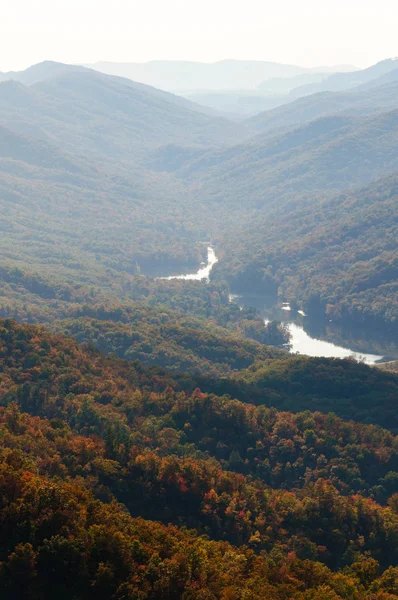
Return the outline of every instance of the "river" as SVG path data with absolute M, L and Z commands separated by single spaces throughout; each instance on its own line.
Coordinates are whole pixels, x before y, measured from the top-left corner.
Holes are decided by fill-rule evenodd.
M 272 320 L 279 321 L 288 327 L 291 335 L 291 352 L 315 356 L 345 358 L 351 356 L 368 364 L 373 364 L 382 360 L 384 355 L 371 352 L 370 347 L 363 350 L 359 341 L 357 346 L 349 342 L 354 341 L 347 334 L 347 339 L 344 344 L 344 329 L 329 323 L 315 323 L 308 317 L 297 311 L 290 310 L 287 304 L 276 305 L 274 299 L 265 296 L 241 295 L 230 294 L 230 300 L 241 307 L 248 306 L 257 308 L 266 323 Z M 311 323 L 313 329 L 319 328 L 319 337 L 308 331 L 308 327 Z M 336 337 L 343 340 L 342 344 L 331 341 Z
M 385 359 L 398 359 L 398 345 L 394 340 L 375 332 L 352 330 L 331 322 L 317 321 L 307 316 L 301 311 L 292 310 L 286 302 L 276 306 L 275 299 L 263 296 L 248 294 L 230 294 L 230 301 L 235 303 L 242 307 L 255 307 L 263 317 L 266 323 L 272 320 L 277 320 L 287 326 L 291 334 L 291 352 L 309 355 L 342 358 L 351 356 L 368 364 L 374 364 Z M 198 271 L 190 273 L 171 275 L 160 277 L 162 279 L 201 280 L 205 278 L 208 282 L 212 268 L 219 261 L 213 248 L 209 246 L 207 264 L 202 263 Z
M 214 250 L 212 247 L 208 247 L 208 252 L 207 263 L 201 263 L 199 270 L 196 272 L 185 274 L 181 274 L 158 277 L 160 279 L 165 279 L 170 280 L 174 279 L 183 280 L 197 280 L 199 281 L 203 279 L 209 280 L 210 273 L 213 267 L 218 261 Z

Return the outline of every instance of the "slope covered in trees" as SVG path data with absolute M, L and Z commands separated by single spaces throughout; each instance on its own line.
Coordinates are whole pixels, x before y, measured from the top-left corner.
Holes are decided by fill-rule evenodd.
M 307 313 L 325 316 L 334 320 L 344 320 L 359 323 L 377 321 L 394 328 L 398 322 L 397 285 L 398 273 L 397 269 L 398 259 L 396 244 L 398 233 L 398 179 L 396 174 L 369 186 L 350 193 L 341 194 L 330 200 L 320 198 L 319 202 L 300 207 L 290 214 L 269 219 L 266 224 L 242 235 L 240 247 L 236 240 L 226 251 L 226 259 L 218 269 L 220 276 L 229 280 L 232 286 L 245 289 L 245 278 L 253 279 L 253 272 L 258 273 L 257 282 L 264 290 L 279 287 L 279 293 L 285 298 L 302 306 Z
M 241 600 L 267 598 L 382 600 L 397 597 L 398 537 L 398 376 L 349 360 L 311 359 L 266 346 L 272 335 L 285 333 L 274 326 L 267 328 L 257 312 L 231 305 L 226 283 L 153 280 L 140 274 L 142 267 L 166 264 L 195 267 L 205 256 L 209 238 L 220 245 L 218 277 L 278 292 L 312 311 L 337 317 L 360 315 L 394 323 L 396 178 L 392 178 L 358 193 L 334 193 L 393 170 L 397 154 L 396 111 L 367 118 L 331 115 L 284 134 L 264 134 L 242 145 L 219 148 L 241 139 L 244 129 L 203 113 L 188 102 L 138 84 L 85 70 L 49 63 L 30 70 L 24 82 L 0 83 L 0 177 L 1 219 L 0 315 L 26 322 L 45 323 L 55 331 L 73 335 L 82 343 L 35 326 L 0 319 L 0 589 L 5 598 L 73 598 Z
M 322 91 L 335 91 L 348 89 L 376 80 L 380 77 L 398 69 L 398 62 L 396 58 L 390 58 L 379 62 L 364 69 L 346 73 L 335 73 L 324 79 L 321 82 L 309 84 L 297 89 L 295 92 L 305 94 L 313 94 Z
M 378 112 L 396 109 L 395 99 L 398 86 L 397 82 L 398 68 L 386 76 L 371 82 L 366 86 L 361 86 L 345 92 L 329 92 L 315 93 L 290 102 L 282 106 L 258 114 L 245 121 L 254 133 L 262 133 L 280 130 L 285 130 L 302 125 L 309 121 L 328 115 L 342 113 L 354 116 L 362 115 L 363 116 Z
M 235 283 L 239 277 L 242 285 L 248 282 L 255 288 L 276 292 L 278 287 L 306 304 L 319 293 L 299 275 L 283 288 L 280 278 L 286 279 L 283 267 L 263 263 L 269 248 L 263 238 L 269 223 L 291 223 L 301 206 L 312 206 L 346 188 L 366 183 L 397 168 L 397 111 L 365 117 L 342 115 L 326 116 L 284 133 L 269 132 L 232 146 L 244 133 L 240 127 L 222 119 L 203 114 L 193 104 L 160 91 L 86 69 L 51 63 L 33 67 L 21 81 L 6 81 L 0 84 L 0 116 L 5 124 L 0 130 L 0 179 L 2 272 L 6 283 L 14 269 L 61 288 L 74 286 L 103 287 L 106 294 L 131 284 L 131 276 L 156 266 L 177 265 L 183 270 L 195 268 L 205 256 L 207 240 L 211 239 L 217 244 L 220 256 L 219 274 Z M 347 304 L 357 303 L 365 314 L 382 316 L 387 310 L 380 298 L 381 286 L 358 299 L 351 298 L 357 291 L 343 288 L 337 294 L 347 294 Z M 396 96 L 388 86 L 361 92 L 371 110 L 377 110 Z M 348 272 L 358 271 L 363 279 L 362 259 L 353 255 Z M 334 281 L 334 272 L 328 263 L 325 278 Z M 327 304 L 333 305 L 331 292 L 326 292 Z M 389 299 L 393 296 L 393 288 L 382 293 Z M 380 99 L 372 106 L 372 93 Z M 321 99 L 309 100 L 321 107 Z M 20 298 L 15 295 L 10 302 L 16 304 Z M 285 263 L 282 248 L 280 262 Z
M 249 331 L 250 321 L 237 323 L 237 332 L 229 332 L 224 329 L 195 318 L 176 318 L 174 314 L 164 310 L 147 310 L 140 308 L 129 315 L 129 322 L 125 324 L 118 322 L 84 318 L 67 319 L 54 323 L 52 327 L 74 337 L 80 342 L 91 342 L 105 353 L 114 353 L 123 358 L 131 360 L 139 360 L 145 364 L 161 366 L 175 372 L 187 371 L 192 373 L 216 376 L 225 376 L 248 367 L 259 361 L 267 361 L 272 358 L 284 357 L 286 353 L 263 345 L 261 343 L 242 339 Z M 267 342 L 270 332 L 267 326 L 257 333 Z M 282 342 L 288 343 L 288 336 L 284 338 L 282 332 L 277 333 Z
M 367 565 L 366 572 L 373 584 L 382 569 L 398 563 L 396 552 L 398 529 L 396 508 L 397 476 L 397 444 L 395 436 L 376 427 L 344 422 L 333 416 L 307 412 L 294 415 L 201 393 L 198 389 L 190 394 L 179 392 L 177 383 L 165 373 L 144 369 L 140 365 L 105 359 L 91 350 L 80 348 L 72 340 L 59 336 L 55 337 L 38 328 L 3 321 L 1 331 L 1 403 L 9 407 L 0 414 L 1 441 L 0 445 L 3 464 L 14 470 L 33 471 L 35 475 L 24 480 L 47 490 L 43 474 L 65 480 L 72 495 L 75 483 L 86 488 L 103 501 L 108 502 L 115 496 L 133 514 L 195 528 L 213 538 L 247 545 L 256 553 L 263 548 L 271 560 L 319 560 L 333 569 L 344 568 L 353 576 Z M 44 531 L 43 538 L 25 534 L 24 528 L 17 528 L 14 537 L 5 536 L 8 545 L 3 554 L 5 561 L 17 544 L 32 544 L 30 565 L 45 536 L 62 535 L 51 518 L 43 523 L 35 531 Z M 22 493 L 23 485 L 17 483 L 13 498 L 25 497 L 27 519 L 33 522 L 32 510 L 37 516 L 36 495 Z M 85 512 L 86 496 L 82 490 L 72 505 Z M 55 493 L 45 505 L 47 517 L 59 504 Z M 16 479 L 14 474 L 5 476 L 8 486 Z M 3 519 L 10 528 L 10 513 L 5 511 Z M 110 562 L 109 568 L 115 569 L 120 558 Z M 82 547 L 87 551 L 92 546 L 82 539 Z M 118 511 L 112 503 L 107 510 Z M 83 581 L 89 576 L 83 569 Z
M 56 140 L 68 149 L 101 153 L 108 155 L 115 159 L 124 154 L 126 160 L 134 151 L 135 157 L 148 145 L 177 142 L 211 145 L 236 139 L 243 132 L 239 126 L 223 118 L 207 115 L 201 107 L 184 99 L 151 87 L 122 78 L 105 75 L 89 69 L 54 63 L 54 67 L 44 64 L 32 68 L 34 73 L 41 72 L 35 77 L 19 77 L 19 81 L 7 80 L 0 83 L 0 115 L 4 123 L 22 133 L 28 133 L 30 127 L 48 139 Z
M 38 415 L 72 419 L 85 432 L 105 433 L 107 415 L 124 415 L 133 425 L 138 414 L 149 419 L 162 416 L 160 426 L 174 426 L 178 428 L 191 421 L 191 425 L 185 429 L 184 441 L 200 442 L 204 449 L 219 453 L 217 458 L 228 457 L 228 449 L 238 450 L 246 458 L 249 447 L 254 458 L 256 445 L 260 454 L 264 454 L 266 446 L 255 443 L 280 430 L 279 434 L 269 438 L 267 444 L 279 444 L 283 432 L 287 437 L 304 436 L 306 429 L 314 429 L 313 434 L 307 436 L 307 442 L 315 452 L 318 434 L 325 438 L 318 448 L 330 458 L 342 455 L 348 459 L 348 442 L 369 444 L 375 448 L 374 460 L 381 459 L 383 446 L 391 450 L 385 455 L 386 471 L 394 470 L 395 436 L 374 426 L 346 424 L 336 417 L 321 415 L 279 413 L 274 409 L 260 407 L 198 392 L 194 384 L 201 379 L 172 375 L 158 368 L 144 368 L 137 362 L 132 363 L 105 358 L 91 348 L 79 347 L 75 341 L 63 336 L 55 336 L 36 326 L 18 326 L 14 321 L 2 320 L 1 325 L 2 401 L 7 404 L 16 400 L 22 409 Z M 307 370 L 302 372 L 303 381 L 313 381 L 313 395 L 321 385 L 320 377 L 310 370 L 311 362 L 315 369 L 323 363 L 323 378 L 334 376 L 338 385 L 337 375 L 346 363 L 354 391 L 356 384 L 353 373 L 357 372 L 357 380 L 365 381 L 367 372 L 373 383 L 370 387 L 381 391 L 398 384 L 396 376 L 384 374 L 374 369 L 348 361 L 308 360 Z M 382 472 L 371 466 L 370 455 L 360 464 L 367 475 L 362 485 L 382 477 Z M 336 428 L 335 441 L 327 446 L 328 429 Z M 284 432 L 276 424 L 279 419 L 290 421 Z M 294 452 L 301 454 L 305 451 L 297 438 Z M 292 370 L 300 371 L 300 363 L 291 358 Z M 217 445 L 217 439 L 226 441 L 230 434 L 230 443 Z M 375 404 L 381 413 L 384 409 L 375 399 Z M 182 440 L 177 436 L 171 444 L 179 444 Z M 354 461 L 359 455 L 354 452 L 351 457 Z M 289 384 L 294 396 L 294 385 Z M 263 404 L 269 404 L 264 396 Z M 254 460 L 253 470 L 258 461 Z M 296 485 L 302 484 L 298 478 Z M 140 418 L 136 425 L 140 427 Z
M 75 335 L 78 340 L 97 344 L 106 352 L 114 352 L 122 357 L 141 360 L 150 365 L 162 365 L 174 371 L 181 369 L 201 376 L 200 387 L 221 394 L 228 393 L 247 402 L 266 403 L 287 410 L 302 410 L 310 407 L 314 410 L 333 410 L 345 418 L 353 418 L 366 422 L 374 422 L 393 429 L 398 429 L 395 406 L 397 394 L 396 382 L 387 376 L 378 376 L 379 372 L 351 361 L 290 357 L 279 350 L 261 346 L 260 343 L 281 345 L 280 338 L 275 340 L 259 315 L 249 310 L 240 311 L 237 306 L 228 302 L 228 289 L 224 284 L 175 281 L 156 282 L 147 278 L 112 280 L 113 289 L 108 292 L 82 286 L 51 286 L 48 282 L 10 273 L 8 277 L 8 288 L 0 303 L 1 315 L 27 321 L 45 322 L 55 330 Z M 195 387 L 195 381 L 190 376 L 184 383 L 192 391 Z M 245 341 L 245 337 L 254 338 L 258 343 Z
M 356 185 L 365 184 L 395 169 L 398 150 L 398 111 L 392 111 L 365 118 L 360 118 L 341 115 L 320 118 L 283 134 L 261 135 L 237 146 L 208 153 L 176 170 L 179 177 L 190 181 L 197 197 L 207 198 L 216 211 L 220 206 L 243 213 L 243 220 L 250 211 L 261 209 L 265 211 L 257 217 L 265 220 L 271 206 L 282 206 L 287 215 L 310 194 L 313 198 L 315 193 L 325 193 L 331 190 L 341 190 Z
M 154 173 L 144 167 L 142 160 L 148 149 L 170 142 L 190 144 L 199 147 L 224 143 L 241 138 L 242 128 L 223 119 L 206 115 L 200 108 L 185 100 L 153 88 L 86 69 L 51 63 L 33 67 L 21 78 L 30 86 L 14 80 L 0 83 L 0 119 L 4 125 L 0 131 L 0 179 L 3 256 L 26 262 L 38 262 L 43 272 L 55 265 L 54 276 L 66 265 L 79 278 L 79 270 L 86 280 L 97 268 L 104 279 L 104 269 L 111 267 L 131 273 L 137 270 L 137 260 L 140 265 L 167 262 L 197 265 L 203 257 L 197 243 L 210 237 L 208 228 L 197 226 L 198 214 L 187 190 L 171 176 Z
M 81 342 L 93 343 L 106 353 L 115 353 L 121 357 L 141 360 L 144 364 L 159 365 L 174 371 L 186 371 L 216 376 L 226 375 L 249 366 L 260 360 L 285 356 L 286 352 L 269 346 L 288 347 L 289 337 L 287 330 L 275 321 L 266 325 L 260 315 L 253 309 L 241 310 L 229 301 L 227 285 L 221 283 L 209 284 L 197 281 L 157 280 L 140 276 L 127 276 L 110 271 L 104 280 L 100 281 L 100 272 L 94 274 L 93 285 L 70 283 L 63 278 L 56 280 L 31 272 L 9 267 L 0 270 L 2 293 L 0 300 L 0 317 L 11 317 L 22 322 L 46 323 L 52 330 L 73 335 Z
M 191 113 L 181 114 L 180 100 L 158 98 L 156 90 L 135 91 L 132 82 L 107 84 L 106 77 L 101 91 L 101 76 L 94 73 L 96 104 L 90 96 L 90 72 L 86 71 L 83 78 L 87 87 L 70 99 L 56 77 L 57 85 L 51 79 L 41 83 L 51 87 L 51 94 L 37 91 L 34 87 L 25 87 L 15 82 L 4 82 L 0 87 L 1 116 L 7 127 L 0 130 L 1 166 L 1 200 L 3 237 L 3 254 L 9 257 L 12 247 L 18 246 L 19 255 L 14 251 L 14 257 L 32 260 L 35 254 L 49 262 L 49 248 L 58 247 L 59 263 L 81 263 L 91 259 L 95 265 L 102 254 L 108 267 L 116 260 L 128 271 L 134 270 L 136 259 L 197 262 L 200 258 L 197 248 L 191 246 L 204 234 L 182 217 L 182 204 L 186 197 L 180 186 L 166 177 L 152 174 L 138 165 L 138 155 L 149 141 L 151 126 L 158 136 L 161 123 L 168 140 L 179 118 L 186 139 L 188 122 L 197 120 L 197 129 L 202 136 L 207 118 L 191 109 Z M 134 106 L 134 98 L 143 111 L 151 110 L 151 100 L 160 112 L 158 127 Z M 139 127 L 134 123 L 129 130 L 126 124 L 129 119 L 142 119 L 142 129 L 135 137 L 138 149 L 132 153 L 133 133 Z M 124 93 L 126 97 L 123 123 L 115 107 Z M 70 95 L 73 91 L 73 73 L 68 72 L 66 84 Z M 109 123 L 105 131 L 97 126 L 106 113 Z M 116 160 L 116 146 L 123 155 L 125 163 Z M 111 151 L 114 158 L 101 159 L 97 156 Z M 157 233 L 149 241 L 148 229 Z M 98 114 L 94 109 L 99 103 Z M 98 101 L 103 96 L 103 105 Z
M 225 543 L 216 543 L 188 532 L 142 520 L 129 518 L 118 505 L 101 503 L 76 484 L 67 484 L 38 476 L 26 470 L 8 465 L 1 480 L 2 503 L 0 517 L 3 531 L 11 535 L 1 537 L 0 587 L 3 597 L 8 599 L 24 597 L 28 600 L 45 600 L 52 597 L 85 599 L 98 598 L 139 598 L 143 600 L 168 599 L 178 600 L 238 598 L 242 593 L 254 600 L 266 597 L 275 600 L 281 600 L 289 595 L 297 600 L 315 598 L 326 600 L 344 598 L 384 600 L 397 597 L 396 569 L 390 568 L 380 575 L 377 570 L 377 563 L 371 559 L 354 564 L 343 574 L 335 574 L 319 563 L 299 560 L 293 555 L 284 560 L 277 555 L 268 558 L 255 556 L 252 550 L 232 547 Z M 27 522 L 34 527 L 31 535 L 27 534 Z
M 135 273 L 141 265 L 169 261 L 178 264 L 198 264 L 204 255 L 204 249 L 197 244 L 208 236 L 183 211 L 185 195 L 181 185 L 171 181 L 168 176 L 152 175 L 144 169 L 116 167 L 96 162 L 93 157 L 84 159 L 60 149 L 54 144 L 2 128 L 0 132 L 0 182 L 2 221 L 1 226 L 2 234 L 1 238 L 3 265 L 7 258 L 26 269 L 30 263 L 42 276 L 48 274 L 57 279 L 63 274 L 65 279 L 92 282 L 95 277 L 106 279 L 106 268 L 112 268 L 129 273 Z
M 142 165 L 142 159 L 148 149 L 171 141 L 199 146 L 216 145 L 239 139 L 242 133 L 240 127 L 226 120 L 206 115 L 192 103 L 167 93 L 122 79 L 108 76 L 86 69 L 50 63 L 34 67 L 22 79 L 31 85 L 12 80 L 0 83 L 0 118 L 4 126 L 0 132 L 2 228 L 8 234 L 3 240 L 5 257 L 11 254 L 9 234 L 13 234 L 12 244 L 19 248 L 19 255 L 14 251 L 13 258 L 26 260 L 31 253 L 39 259 L 43 268 L 47 268 L 49 248 L 58 247 L 59 262 L 77 264 L 89 261 L 131 272 L 136 268 L 136 261 L 161 263 L 166 261 L 198 264 L 202 258 L 196 243 L 209 237 L 208 229 L 197 227 L 195 208 L 186 190 L 172 177 L 151 172 Z M 194 214 L 189 217 L 190 205 Z

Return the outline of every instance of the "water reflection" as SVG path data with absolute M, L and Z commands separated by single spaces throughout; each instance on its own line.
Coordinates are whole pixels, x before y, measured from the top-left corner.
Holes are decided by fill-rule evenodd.
M 240 306 L 253 307 L 257 308 L 266 321 L 275 320 L 280 321 L 288 327 L 292 336 L 291 343 L 293 352 L 297 352 L 311 356 L 321 356 L 343 358 L 352 356 L 369 364 L 373 364 L 383 359 L 383 357 L 398 358 L 398 346 L 395 340 L 381 334 L 373 339 L 369 332 L 349 331 L 345 328 L 334 324 L 307 318 L 303 313 L 293 310 L 285 303 L 278 306 L 275 302 L 275 298 L 271 297 L 251 295 L 236 295 L 232 294 L 229 299 Z
M 292 335 L 291 344 L 291 351 L 312 356 L 336 357 L 343 358 L 353 356 L 359 360 L 363 360 L 368 364 L 372 364 L 384 358 L 380 355 L 369 354 L 356 352 L 348 348 L 338 346 L 330 342 L 310 337 L 303 327 L 299 326 L 291 322 L 288 325 Z

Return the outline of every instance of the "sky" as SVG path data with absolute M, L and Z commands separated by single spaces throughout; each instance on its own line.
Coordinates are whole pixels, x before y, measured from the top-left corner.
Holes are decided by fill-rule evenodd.
M 210 62 L 225 59 L 242 59 L 265 60 L 309 67 L 324 65 L 349 64 L 364 67 L 386 58 L 398 55 L 398 38 L 396 34 L 398 19 L 398 0 L 202 0 L 195 2 L 188 0 L 114 0 L 105 2 L 100 0 L 0 0 L 0 71 L 19 70 L 43 60 L 52 60 L 69 63 L 92 63 L 97 61 L 142 62 L 158 59 L 172 59 Z

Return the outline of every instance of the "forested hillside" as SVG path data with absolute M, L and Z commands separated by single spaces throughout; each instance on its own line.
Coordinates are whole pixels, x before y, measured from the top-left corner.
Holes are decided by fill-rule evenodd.
M 385 251 L 379 231 L 386 219 L 378 219 L 370 234 L 377 246 L 371 256 L 348 250 L 338 265 L 332 266 L 332 252 L 324 259 L 312 249 L 317 268 L 324 266 L 319 280 L 302 275 L 308 264 L 294 248 L 293 264 L 285 256 L 292 244 L 285 237 L 300 214 L 314 214 L 312 234 L 305 231 L 308 244 L 322 239 L 323 207 L 330 197 L 333 217 L 342 221 L 347 213 L 342 204 L 334 201 L 336 191 L 368 183 L 397 169 L 397 111 L 381 112 L 395 105 L 395 82 L 365 90 L 357 89 L 348 95 L 312 96 L 303 100 L 303 113 L 292 105 L 286 112 L 263 114 L 275 129 L 249 139 L 246 127 L 204 113 L 192 103 L 162 91 L 80 67 L 45 62 L 12 77 L 20 80 L 0 83 L 0 163 L 2 280 L 29 277 L 52 288 L 64 289 L 81 286 L 77 296 L 87 298 L 90 287 L 95 298 L 112 296 L 131 287 L 133 276 L 162 265 L 193 269 L 205 258 L 207 240 L 215 242 L 221 260 L 214 273 L 241 288 L 249 282 L 254 290 L 286 294 L 309 308 L 319 304 L 321 314 L 327 304 L 334 319 L 360 314 L 392 322 L 395 314 L 389 299 L 394 296 L 395 275 L 388 265 L 395 260 L 394 248 L 387 248 L 379 283 L 363 282 L 378 268 L 377 257 Z M 351 284 L 334 285 L 336 268 L 355 275 Z M 11 294 L 8 286 L 4 297 L 17 304 L 22 293 L 14 289 Z M 365 245 L 366 224 L 357 233 Z M 312 116 L 325 114 L 322 118 L 307 122 Z M 393 220 L 387 227 L 393 237 Z M 394 215 L 394 200 L 388 210 Z M 351 114 L 341 113 L 350 106 Z
M 328 76 L 320 82 L 306 85 L 296 90 L 297 93 L 308 94 L 313 94 L 322 91 L 334 91 L 350 89 L 356 86 L 370 82 L 398 69 L 398 62 L 396 58 L 390 58 L 379 62 L 364 69 L 346 73 L 335 73 Z
M 396 108 L 396 102 L 398 69 L 377 80 L 345 92 L 324 92 L 302 97 L 287 104 L 258 114 L 249 119 L 246 123 L 254 133 L 268 132 L 288 129 L 302 125 L 309 121 L 328 115 L 341 113 L 354 116 L 365 116 L 380 111 L 392 110 Z
M 83 68 L 48 62 L 7 76 L 0 86 L 0 514 L 0 593 L 7 600 L 87 599 L 126 600 L 387 600 L 398 597 L 398 374 L 349 360 L 290 355 L 290 331 L 275 321 L 266 324 L 257 310 L 230 302 L 230 289 L 267 293 L 319 317 L 395 329 L 397 320 L 397 193 L 398 120 L 393 79 L 369 90 L 315 96 L 260 118 L 263 133 L 250 138 L 252 123 L 236 124 L 169 93 Z M 211 244 L 220 258 L 208 282 L 148 277 L 162 267 L 178 273 L 194 272 L 205 259 Z
M 259 218 L 265 219 L 269 208 L 284 202 L 285 215 L 298 205 L 301 198 L 317 192 L 342 189 L 361 184 L 365 184 L 395 169 L 398 150 L 398 114 L 397 110 L 366 118 L 343 116 L 330 116 L 312 121 L 285 134 L 257 136 L 248 142 L 231 148 L 208 153 L 177 170 L 177 174 L 192 183 L 196 197 L 206 198 L 215 205 L 227 206 L 230 210 L 239 208 L 241 212 L 261 209 L 265 211 Z
M 236 241 L 226 252 L 226 259 L 217 270 L 219 276 L 229 280 L 233 287 L 245 286 L 245 279 L 253 280 L 253 271 L 257 273 L 258 286 L 265 289 L 278 287 L 283 297 L 302 306 L 306 312 L 326 316 L 335 320 L 348 320 L 359 323 L 375 320 L 395 327 L 398 321 L 397 287 L 398 261 L 396 242 L 398 235 L 398 176 L 395 174 L 367 187 L 326 200 L 320 197 L 318 201 L 298 208 L 287 216 L 278 215 L 271 219 L 262 227 L 252 228 L 242 235 L 240 250 Z
M 82 348 L 68 338 L 51 335 L 42 329 L 2 320 L 0 331 L 1 349 L 0 419 L 3 502 L 1 508 L 2 529 L 0 586 L 8 598 L 22 593 L 32 598 L 45 598 L 56 589 L 62 597 L 91 598 L 93 593 L 123 598 L 127 592 L 142 598 L 193 598 L 209 588 L 209 598 L 233 597 L 237 585 L 248 590 L 249 598 L 310 598 L 387 598 L 396 594 L 397 540 L 397 442 L 394 435 L 377 427 L 345 422 L 332 415 L 305 412 L 294 415 L 196 391 L 188 393 L 178 389 L 182 385 L 164 372 L 121 361 L 105 359 L 94 350 Z M 208 538 L 198 538 L 195 533 L 144 521 L 141 517 L 194 528 Z M 246 545 L 238 550 L 228 544 Z M 133 576 L 138 565 L 140 576 Z
M 180 32 L 185 7 L 164 5 L 160 9 L 81 6 L 76 16 L 72 5 L 40 15 L 40 1 L 20 11 L 32 28 L 16 36 L 21 18 L 12 2 L 1 12 L 5 22 L 0 97 L 0 599 L 8 600 L 398 600 L 398 60 L 388 59 L 363 69 L 347 66 L 300 67 L 257 60 L 224 60 L 216 62 L 163 61 L 95 64 L 95 69 L 45 60 L 23 71 L 9 70 L 47 51 L 78 62 L 83 42 L 86 61 L 95 58 L 94 30 L 113 56 L 151 56 L 160 45 L 164 57 L 181 43 L 187 58 L 198 41 L 187 37 L 208 22 L 210 34 L 200 49 L 210 60 L 215 47 L 227 49 L 233 28 L 251 9 L 228 7 L 219 28 L 217 7 L 188 13 L 194 27 Z M 287 25 L 282 6 L 265 9 L 268 34 L 259 41 L 279 52 L 271 31 L 274 8 L 286 26 L 278 40 L 287 56 L 295 35 L 321 38 L 304 7 Z M 355 45 L 356 28 L 350 57 L 381 56 L 367 33 L 365 48 Z M 158 33 L 149 49 L 144 13 Z M 309 65 L 314 57 L 308 56 L 295 44 L 294 56 Z M 244 53 L 253 48 L 234 32 Z M 60 15 L 58 26 L 47 30 L 54 14 Z M 337 14 L 327 24 L 334 32 Z
M 134 271 L 136 259 L 180 262 L 183 255 L 186 263 L 196 263 L 200 257 L 192 242 L 209 237 L 186 217 L 190 201 L 189 194 L 174 178 L 150 172 L 140 162 L 148 148 L 172 141 L 201 145 L 217 144 L 240 138 L 239 127 L 223 119 L 207 116 L 192 103 L 164 92 L 125 80 L 104 75 L 86 69 L 50 64 L 33 68 L 34 74 L 39 70 L 41 79 L 28 87 L 17 81 L 5 81 L 0 84 L 0 118 L 7 129 L 1 129 L 2 167 L 2 199 L 6 221 L 4 227 L 22 238 L 17 242 L 20 249 L 26 244 L 39 251 L 38 238 L 45 244 L 66 244 L 61 252 L 64 263 L 86 261 L 90 254 L 105 255 L 106 266 L 112 266 L 115 259 L 123 270 Z M 129 239 L 130 247 L 120 248 L 120 239 Z M 157 232 L 155 239 L 148 240 L 148 228 Z M 174 243 L 180 247 L 175 255 L 171 249 Z
M 60 142 L 65 147 L 81 154 L 86 150 L 95 153 L 103 153 L 114 159 L 123 154 L 135 152 L 136 156 L 148 145 L 176 142 L 210 145 L 237 139 L 242 132 L 239 126 L 220 117 L 207 115 L 205 109 L 178 96 L 122 78 L 109 76 L 88 69 L 60 64 L 43 64 L 32 68 L 34 76 L 27 71 L 23 72 L 19 78 L 0 82 L 0 117 L 5 123 L 23 133 L 28 133 L 31 126 L 38 135 Z
M 39 271 L 57 277 L 63 270 L 66 280 L 72 275 L 87 282 L 95 271 L 104 279 L 106 268 L 132 273 L 149 264 L 167 263 L 195 265 L 204 257 L 198 242 L 209 239 L 209 227 L 197 225 L 200 209 L 192 200 L 189 190 L 172 176 L 151 171 L 142 164 L 148 149 L 173 141 L 201 148 L 241 139 L 242 128 L 222 118 L 208 116 L 198 107 L 186 100 L 149 87 L 89 70 L 55 63 L 46 63 L 18 75 L 26 84 L 13 80 L 0 82 L 0 181 L 2 218 L 2 250 L 4 258 L 36 265 Z
M 81 270 L 77 277 L 89 281 L 99 270 L 103 278 L 107 267 L 133 274 L 138 266 L 169 261 L 179 264 L 198 264 L 202 256 L 198 242 L 204 239 L 202 230 L 187 217 L 183 209 L 185 192 L 177 182 L 171 183 L 169 176 L 154 175 L 143 169 L 115 169 L 87 159 L 80 159 L 60 151 L 51 144 L 13 133 L 4 128 L 0 132 L 3 141 L 0 148 L 7 146 L 7 155 L 0 159 L 0 181 L 2 212 L 1 228 L 5 233 L 1 239 L 3 258 L 36 265 L 43 274 L 50 271 L 56 278 L 64 269 L 66 278 L 68 269 Z
M 60 276 L 45 274 L 35 265 L 35 271 L 27 267 L 23 270 L 9 264 L 0 269 L 1 294 L 0 301 L 0 317 L 11 317 L 21 322 L 45 323 L 54 330 L 69 333 L 79 340 L 97 344 L 103 351 L 131 359 L 138 358 L 147 364 L 159 364 L 175 371 L 184 370 L 205 374 L 221 375 L 247 367 L 260 358 L 283 357 L 287 352 L 264 346 L 264 344 L 288 348 L 289 336 L 285 329 L 275 322 L 266 325 L 260 315 L 253 309 L 241 310 L 229 301 L 228 286 L 224 283 L 209 284 L 204 281 L 155 280 L 148 277 L 125 274 L 109 269 L 104 273 L 98 269 L 91 272 L 91 280 L 77 281 L 81 274 L 75 264 L 69 271 L 61 270 Z

